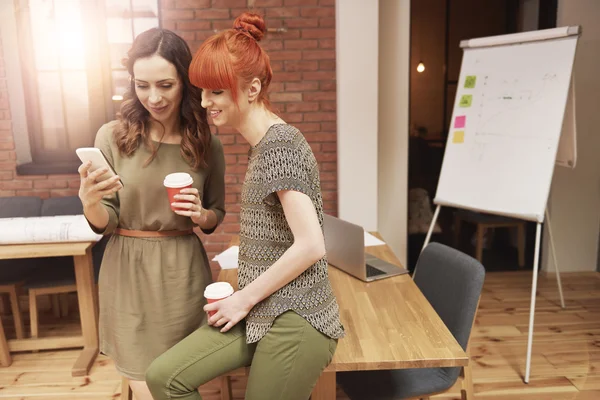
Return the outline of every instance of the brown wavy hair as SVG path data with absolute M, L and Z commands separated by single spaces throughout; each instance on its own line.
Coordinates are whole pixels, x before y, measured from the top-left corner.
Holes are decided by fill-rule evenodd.
M 186 162 L 195 169 L 207 166 L 206 157 L 210 144 L 211 134 L 207 119 L 207 114 L 205 109 L 201 107 L 201 90 L 191 84 L 188 75 L 188 71 L 192 58 L 192 54 L 186 42 L 179 36 L 173 32 L 165 29 L 153 28 L 142 33 L 136 37 L 123 63 L 130 75 L 130 85 L 124 96 L 124 100 L 117 116 L 119 122 L 114 131 L 116 143 L 121 153 L 127 156 L 132 155 L 142 143 L 153 152 L 150 158 L 145 162 L 144 166 L 148 165 L 156 156 L 158 148 L 151 140 L 149 129 L 150 114 L 140 102 L 135 91 L 133 67 L 138 59 L 158 55 L 165 59 L 175 66 L 183 87 L 180 109 L 181 145 L 181 153 Z

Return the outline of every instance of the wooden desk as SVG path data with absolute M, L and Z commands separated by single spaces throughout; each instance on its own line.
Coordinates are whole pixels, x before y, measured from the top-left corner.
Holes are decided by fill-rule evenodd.
M 9 366 L 12 362 L 10 351 L 21 351 L 51 349 L 70 348 L 83 346 L 83 350 L 72 368 L 72 376 L 82 376 L 87 375 L 99 351 L 98 342 L 98 296 L 95 283 L 91 249 L 96 242 L 75 242 L 71 243 L 45 243 L 14 245 L 0 245 L 0 259 L 38 258 L 43 257 L 73 256 L 74 261 L 78 299 L 82 329 L 82 336 L 46 338 L 35 338 L 7 340 L 0 320 L 0 363 L 4 366 Z
M 346 331 L 346 336 L 340 340 L 333 360 L 321 376 L 313 391 L 311 400 L 335 400 L 336 386 L 335 371 L 373 370 L 464 366 L 468 365 L 468 356 L 457 342 L 408 274 L 389 278 L 369 283 L 363 282 L 329 265 L 329 277 L 340 307 L 341 319 Z M 398 265 L 402 265 L 387 245 L 366 248 L 367 252 Z M 219 280 L 227 281 L 237 288 L 237 270 L 221 270 Z M 233 238 L 231 245 L 239 244 L 239 238 Z

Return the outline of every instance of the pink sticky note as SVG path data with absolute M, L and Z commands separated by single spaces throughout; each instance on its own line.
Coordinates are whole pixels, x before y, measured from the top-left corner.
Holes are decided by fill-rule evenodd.
M 465 126 L 466 120 L 466 116 L 458 116 L 455 118 L 454 127 L 455 128 L 464 128 Z

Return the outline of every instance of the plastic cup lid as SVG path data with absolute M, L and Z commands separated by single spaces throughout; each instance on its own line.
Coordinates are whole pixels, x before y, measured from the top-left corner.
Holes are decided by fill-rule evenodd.
M 213 299 L 224 298 L 229 296 L 233 294 L 234 290 L 232 286 L 227 282 L 216 282 L 207 286 L 204 292 L 205 298 L 209 298 Z
M 190 174 L 186 173 L 173 173 L 168 175 L 164 179 L 164 186 L 175 188 L 188 186 L 193 183 L 193 179 Z

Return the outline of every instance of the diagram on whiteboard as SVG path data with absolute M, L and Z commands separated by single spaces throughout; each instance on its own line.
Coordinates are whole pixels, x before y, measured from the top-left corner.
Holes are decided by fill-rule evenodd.
M 526 79 L 522 77 L 497 77 L 486 75 L 482 77 L 481 89 L 474 103 L 473 111 L 477 113 L 476 117 L 477 123 L 474 128 L 475 142 L 483 144 L 501 141 L 505 138 L 510 138 L 518 140 L 548 140 L 552 137 L 546 132 L 540 129 L 539 118 L 543 118 L 545 101 L 555 93 L 558 82 L 556 73 L 547 72 L 536 79 Z

